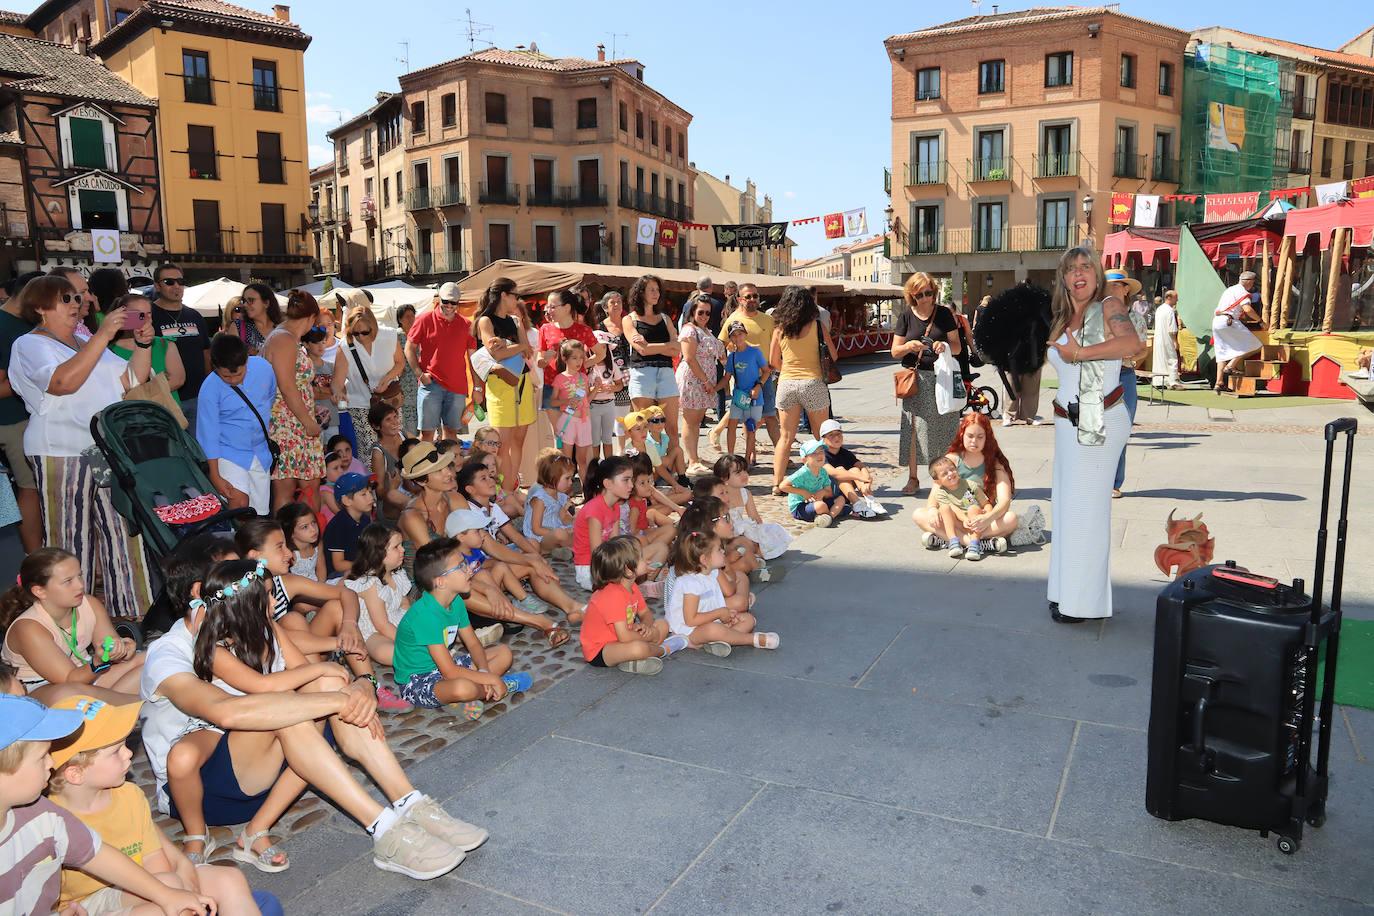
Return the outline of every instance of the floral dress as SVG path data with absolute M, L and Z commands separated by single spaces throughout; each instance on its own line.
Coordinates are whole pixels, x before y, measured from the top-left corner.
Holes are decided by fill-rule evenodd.
M 278 392 L 271 409 L 270 432 L 272 439 L 278 443 L 281 453 L 272 474 L 272 479 L 319 480 L 325 475 L 323 448 L 319 438 L 307 435 L 300 421 L 289 408 L 282 394 Z M 302 346 L 296 347 L 295 378 L 297 388 L 308 410 L 313 413 L 315 405 L 313 384 L 314 366 Z
M 679 363 L 676 374 L 681 396 L 680 407 L 685 410 L 703 410 L 715 408 L 717 401 L 716 392 L 695 376 L 684 361 Z M 697 325 L 687 325 L 685 337 L 690 337 L 696 340 L 695 361 L 709 379 L 716 379 L 718 366 L 722 364 L 725 353 L 724 343 Z
M 404 435 L 414 435 L 418 429 L 418 413 L 417 409 L 418 387 L 418 380 L 411 367 L 407 358 L 400 379 L 402 394 L 402 429 Z M 404 346 L 404 338 L 401 345 Z

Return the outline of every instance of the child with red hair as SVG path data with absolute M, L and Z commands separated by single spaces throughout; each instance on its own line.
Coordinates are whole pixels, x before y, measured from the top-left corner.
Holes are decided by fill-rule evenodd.
M 947 457 L 955 463 L 960 478 L 980 487 L 991 501 L 991 507 L 985 511 L 969 515 L 968 527 L 979 536 L 983 553 L 1006 551 L 1007 539 L 1017 528 L 1019 519 L 1009 507 L 1015 491 L 1014 479 L 1009 462 L 998 445 L 991 422 L 982 413 L 972 412 L 962 418 L 957 432 L 949 447 Z M 913 521 L 925 533 L 922 540 L 930 550 L 948 546 L 937 503 L 937 494 L 933 487 L 927 503 L 913 512 Z

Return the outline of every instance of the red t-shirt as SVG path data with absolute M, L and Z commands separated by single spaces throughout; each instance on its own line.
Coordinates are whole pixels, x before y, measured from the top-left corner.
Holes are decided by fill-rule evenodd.
M 554 356 L 544 368 L 544 385 L 552 386 L 558 373 L 556 365 L 557 353 L 563 341 L 567 339 L 578 340 L 584 344 L 589 358 L 598 344 L 592 329 L 579 321 L 575 321 L 566 329 L 558 327 L 556 323 L 549 321 L 538 328 L 539 339 L 538 348 L 541 352 L 554 351 Z
M 590 566 L 592 552 L 589 533 L 588 521 L 594 517 L 600 524 L 602 543 L 616 535 L 628 533 L 622 529 L 620 507 L 618 503 L 613 506 L 608 505 L 602 493 L 588 500 L 579 510 L 574 519 L 573 551 L 575 566 Z
M 649 508 L 647 500 L 642 498 L 632 497 L 628 502 L 632 510 L 638 511 L 635 534 L 641 532 L 648 530 L 649 526 L 648 514 Z
M 590 661 L 596 658 L 605 646 L 618 641 L 614 628 L 615 622 L 623 622 L 629 625 L 647 605 L 637 584 L 628 589 L 618 583 L 605 585 L 593 594 L 588 604 L 581 624 L 580 641 L 585 661 Z
M 422 370 L 429 373 L 441 387 L 456 394 L 468 393 L 467 352 L 478 347 L 471 333 L 469 323 L 459 314 L 451 321 L 446 321 L 437 307 L 420 314 L 415 320 L 407 337 L 419 349 L 419 363 Z

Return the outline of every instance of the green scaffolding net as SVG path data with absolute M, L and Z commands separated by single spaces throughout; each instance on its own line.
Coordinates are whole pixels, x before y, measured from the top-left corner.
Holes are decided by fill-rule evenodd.
M 1292 62 L 1221 45 L 1198 42 L 1185 57 L 1182 118 L 1183 126 L 1181 193 L 1198 194 L 1261 191 L 1286 184 L 1289 154 L 1287 149 L 1292 115 L 1291 98 L 1293 71 Z M 1176 221 L 1202 221 L 1204 204 L 1200 198 L 1195 204 L 1178 203 Z

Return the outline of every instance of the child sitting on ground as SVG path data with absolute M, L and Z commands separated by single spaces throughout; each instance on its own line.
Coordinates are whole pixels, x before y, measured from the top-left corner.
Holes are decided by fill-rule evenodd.
M 712 533 L 689 531 L 675 543 L 673 562 L 677 576 L 672 594 L 666 604 L 665 616 L 673 634 L 687 637 L 691 646 L 718 657 L 727 657 L 735 645 L 774 649 L 780 644 L 778 634 L 765 632 L 753 633 L 756 621 L 748 609 L 749 597 L 738 592 L 736 579 L 726 571 L 726 550 L 722 540 Z
M 788 509 L 796 519 L 812 523 L 817 527 L 824 528 L 849 514 L 851 508 L 844 497 L 835 493 L 832 481 L 825 467 L 824 446 L 820 440 L 812 439 L 801 446 L 803 466 L 786 478 L 780 490 L 788 495 Z
M 679 524 L 677 538 L 670 549 L 670 554 L 677 550 L 677 544 L 692 532 L 715 535 L 726 547 L 725 571 L 734 581 L 734 597 L 747 609 L 752 608 L 754 601 L 749 577 L 757 567 L 755 550 L 735 539 L 728 510 L 723 500 L 715 497 L 706 497 L 690 504 L 683 510 Z M 670 562 L 664 588 L 665 606 L 671 601 L 677 578 L 676 568 Z
M 631 536 L 615 536 L 598 545 L 591 559 L 595 590 L 582 623 L 580 638 L 584 659 L 594 667 L 616 667 L 629 673 L 655 675 L 661 672 L 663 658 L 687 646 L 688 642 L 684 637 L 670 635 L 667 621 L 655 619 L 636 583 L 648 570 L 638 541 Z
M 741 322 L 733 321 L 727 327 L 729 350 L 725 369 L 732 382 L 727 413 L 727 453 L 735 454 L 737 424 L 743 423 L 746 431 L 744 457 L 746 468 L 755 464 L 756 430 L 762 419 L 762 391 L 772 369 L 760 349 L 748 343 L 747 327 Z
M 283 505 L 277 512 L 276 517 L 285 534 L 288 546 L 292 551 L 294 559 L 290 569 L 292 574 L 319 582 L 326 582 L 325 551 L 321 545 L 321 529 L 315 513 L 305 503 L 296 502 Z
M 947 546 L 949 557 L 977 561 L 982 559 L 984 543 L 976 532 L 969 527 L 970 521 L 991 511 L 992 505 L 982 488 L 969 479 L 962 478 L 954 461 L 945 456 L 930 462 L 929 469 L 935 488 L 935 496 L 945 537 L 929 532 L 922 535 L 922 543 L 930 550 Z M 1005 546 L 1005 539 L 997 538 L 1001 543 Z
M 505 513 L 512 518 L 520 517 L 526 510 L 526 495 L 517 486 L 513 489 L 507 488 L 503 474 L 497 473 L 496 478 L 499 494 L 499 504 Z M 484 426 L 476 430 L 473 435 L 472 455 L 482 454 L 491 456 L 499 461 L 499 454 L 502 442 L 501 431 L 489 426 Z M 454 466 L 461 465 L 464 461 L 457 461 Z
M 827 471 L 841 493 L 858 514 L 862 514 L 874 492 L 873 474 L 851 450 L 844 447 L 844 435 L 840 423 L 833 419 L 828 419 L 821 424 L 818 436 L 825 445 L 825 459 Z
M 563 454 L 575 459 L 580 476 L 585 480 L 587 464 L 591 457 L 592 445 L 592 428 L 590 408 L 591 382 L 584 368 L 587 358 L 586 346 L 579 340 L 566 339 L 560 345 L 557 365 L 560 370 L 553 383 L 552 407 L 560 411 L 554 433 L 561 444 Z
M 648 420 L 644 412 L 632 411 L 621 419 L 621 423 L 626 431 L 627 440 L 623 455 L 630 457 L 643 454 L 649 457 L 656 480 L 660 480 L 668 486 L 669 491 L 667 495 L 675 504 L 683 505 L 691 499 L 691 492 L 685 484 L 685 477 L 681 482 L 666 462 L 659 447 L 650 440 Z
M 723 498 L 728 508 L 735 537 L 747 543 L 757 558 L 761 581 L 770 581 L 766 561 L 780 557 L 790 546 L 792 535 L 779 523 L 763 521 L 748 489 L 749 479 L 747 459 L 731 454 L 719 457 L 712 467 L 715 478 L 723 484 L 725 492 Z M 726 549 L 739 546 L 738 542 L 728 543 Z
M 41 796 L 51 772 L 50 743 L 76 733 L 86 721 L 81 713 L 70 710 L 51 710 L 30 697 L 0 695 L 0 777 L 0 826 L 0 863 L 6 880 L 0 882 L 0 912 L 22 914 L 50 914 L 58 911 L 61 868 L 78 868 L 90 876 L 128 891 L 159 906 L 164 913 L 208 913 L 215 904 L 210 898 L 165 885 L 127 857 L 115 845 L 105 844 L 79 818 Z
M 338 480 L 346 474 L 351 473 L 348 469 L 348 462 L 342 454 L 335 452 L 327 452 L 325 456 L 325 476 L 320 486 L 320 512 L 322 523 L 326 526 L 341 511 L 335 489 Z
M 38 699 L 56 700 L 42 689 L 50 685 L 84 685 L 89 694 L 112 703 L 136 702 L 144 657 L 132 639 L 118 635 L 102 601 L 87 594 L 79 562 L 73 554 L 59 548 L 44 547 L 23 558 L 15 584 L 0 597 L 0 632 L 3 636 L 0 660 L 18 669 L 20 679 L 28 692 L 37 692 Z
M 591 463 L 584 491 L 584 503 L 575 516 L 573 542 L 575 579 L 578 586 L 588 591 L 593 590 L 592 560 L 594 553 L 601 544 L 614 537 L 629 534 L 628 517 L 622 519 L 621 504 L 629 500 L 633 492 L 633 469 L 630 459 L 624 456 L 613 456 L 612 458 Z
M 522 531 L 526 538 L 539 545 L 541 553 L 551 555 L 558 550 L 570 551 L 574 513 L 570 494 L 576 466 L 573 459 L 555 449 L 547 449 L 540 453 L 536 466 L 536 482 L 528 491 Z
M 253 894 L 241 872 L 231 866 L 193 865 L 154 823 L 147 798 L 138 786 L 125 780 L 133 757 L 125 739 L 137 724 L 142 703 L 112 706 L 90 697 L 70 697 L 54 708 L 74 711 L 84 718 L 84 726 L 76 736 L 58 741 L 51 751 L 54 767 L 48 786 L 49 799 L 79 818 L 100 837 L 102 844 L 124 851 L 136 863 L 171 888 L 194 887 L 215 901 L 221 916 L 259 913 Z M 75 868 L 63 868 L 59 909 L 77 905 L 90 914 L 123 912 L 128 908 L 137 914 L 145 899 L 114 887 Z
M 651 405 L 640 410 L 648 424 L 648 441 L 662 457 L 663 464 L 670 470 L 678 484 L 684 487 L 690 486 L 686 473 L 686 460 L 684 451 L 680 446 L 674 445 L 667 431 L 668 420 L 663 408 L 657 405 Z
M 374 523 L 361 532 L 353 565 L 342 583 L 357 595 L 362 606 L 359 617 L 359 630 L 371 659 L 380 664 L 391 666 L 397 627 L 410 604 L 411 582 L 402 568 L 405 560 L 404 540 L 400 532 Z
M 352 565 L 361 531 L 374 522 L 375 495 L 364 475 L 349 472 L 335 482 L 334 491 L 341 510 L 326 526 L 324 536 L 325 565 L 327 578 L 331 580 L 348 574 Z
M 415 576 L 424 594 L 411 606 L 397 628 L 394 650 L 394 667 L 402 695 L 409 703 L 428 708 L 455 706 L 469 720 L 480 718 L 486 703 L 500 701 L 508 692 L 528 690 L 533 678 L 527 673 L 505 676 L 512 663 L 510 649 L 501 644 L 485 650 L 470 625 L 462 595 L 469 590 L 470 576 L 458 541 L 447 537 L 433 540 L 416 551 Z M 466 652 L 452 654 L 452 649 L 460 639 Z

